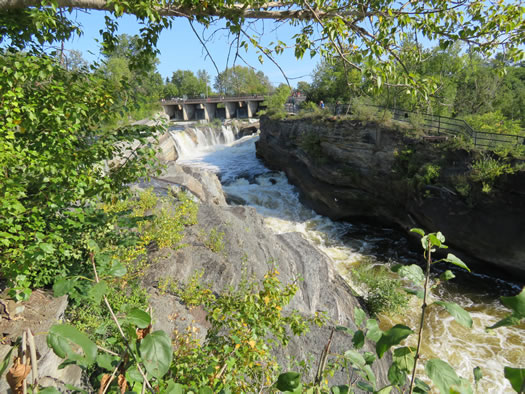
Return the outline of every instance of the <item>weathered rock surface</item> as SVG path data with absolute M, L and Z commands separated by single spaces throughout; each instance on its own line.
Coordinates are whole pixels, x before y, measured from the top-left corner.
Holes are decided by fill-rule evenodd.
M 270 168 L 285 171 L 290 182 L 298 186 L 305 202 L 318 212 L 334 219 L 348 219 L 354 216 L 371 217 L 398 224 L 407 230 L 414 227 L 421 227 L 428 231 L 441 231 L 446 235 L 448 244 L 486 263 L 484 267 L 525 279 L 525 171 L 499 177 L 491 194 L 481 193 L 481 184 L 470 181 L 468 195 L 461 195 L 455 187 L 459 181 L 465 182 L 476 154 L 460 150 L 440 150 L 430 142 L 407 137 L 404 133 L 372 123 L 366 124 L 359 121 L 334 121 L 290 120 L 274 121 L 264 117 L 261 121 L 261 135 L 257 145 L 257 154 Z M 425 180 L 424 165 L 432 161 L 440 165 L 438 179 Z
M 81 382 L 81 369 L 73 364 L 63 369 L 57 369 L 62 361 L 46 344 L 46 333 L 52 325 L 62 320 L 67 303 L 67 296 L 55 298 L 51 295 L 40 291 L 33 291 L 29 301 L 17 304 L 16 307 L 24 307 L 21 313 L 14 314 L 15 306 L 11 308 L 11 313 L 9 317 L 4 309 L 0 318 L 0 332 L 2 336 L 2 342 L 7 345 L 0 345 L 0 361 L 4 358 L 11 348 L 10 343 L 20 337 L 26 329 L 30 329 L 35 337 L 35 343 L 37 351 L 39 383 L 43 387 L 54 387 L 65 391 L 65 384 L 70 384 L 79 387 Z M 4 374 L 0 379 L 0 393 L 11 393 Z M 29 378 L 33 379 L 30 373 Z
M 164 175 L 147 183 L 136 185 L 140 188 L 152 186 L 158 194 L 168 193 L 173 186 L 195 191 L 195 195 L 204 202 L 199 207 L 198 224 L 190 227 L 183 241 L 187 246 L 176 250 L 162 250 L 151 252 L 150 259 L 152 263 L 144 273 L 142 284 L 150 291 L 154 320 L 154 329 L 162 329 L 169 333 L 184 332 L 189 328 L 201 340 L 205 340 L 208 324 L 204 308 L 188 309 L 176 296 L 161 293 L 158 288 L 159 281 L 169 278 L 185 284 L 197 271 L 204 270 L 202 281 L 210 284 L 213 290 L 219 293 L 228 286 L 238 284 L 242 278 L 253 276 L 261 281 L 270 268 L 278 268 L 283 285 L 298 280 L 299 289 L 289 306 L 306 316 L 312 316 L 315 312 L 324 311 L 331 321 L 323 328 L 313 327 L 310 332 L 300 337 L 293 337 L 287 347 L 278 351 L 277 357 L 285 369 L 292 357 L 297 361 L 313 359 L 310 372 L 312 378 L 322 351 L 327 342 L 333 325 L 343 325 L 355 331 L 354 308 L 361 305 L 345 281 L 337 274 L 329 258 L 310 244 L 298 233 L 275 235 L 264 225 L 262 219 L 253 208 L 226 205 L 217 177 L 213 174 L 200 170 L 170 165 Z M 2 320 L 0 331 L 16 337 L 27 326 L 35 333 L 46 332 L 53 323 L 62 318 L 66 304 L 66 298 L 55 299 L 46 294 L 34 292 L 32 297 L 42 297 L 42 302 L 31 303 L 32 324 L 28 321 L 14 322 Z M 41 361 L 41 384 L 61 388 L 64 383 L 80 386 L 81 372 L 74 365 L 62 370 L 56 370 L 61 361 L 45 344 L 45 334 L 37 337 Z M 335 331 L 330 352 L 341 354 L 353 347 L 352 339 L 348 334 Z M 387 384 L 387 374 L 390 358 L 386 356 L 373 364 L 379 386 Z M 224 233 L 224 251 L 214 252 L 205 245 L 211 230 Z M 347 383 L 347 374 L 337 374 L 332 383 Z M 0 358 L 7 353 L 8 347 L 0 347 Z M 373 352 L 373 346 L 367 343 L 364 348 Z M 0 392 L 7 391 L 1 382 Z M 40 305 L 40 309 L 36 311 L 34 305 Z
M 252 207 L 227 207 L 205 204 L 200 206 L 198 217 L 198 225 L 191 228 L 184 241 L 189 246 L 176 250 L 160 250 L 150 257 L 155 261 L 160 261 L 150 267 L 143 278 L 143 284 L 148 288 L 155 288 L 161 280 L 171 279 L 185 283 L 198 271 L 204 271 L 202 281 L 210 284 L 213 291 L 219 293 L 228 286 L 238 284 L 244 275 L 261 280 L 272 266 L 276 264 L 282 283 L 290 283 L 300 278 L 299 289 L 289 306 L 305 315 L 312 315 L 318 311 L 325 311 L 331 320 L 331 325 L 343 325 L 355 331 L 353 320 L 354 307 L 359 306 L 359 302 L 343 279 L 337 274 L 328 257 L 309 244 L 299 233 L 274 235 L 264 225 L 261 218 Z M 204 337 L 206 323 L 202 315 L 187 311 L 172 297 L 169 303 L 155 291 L 152 304 L 155 318 L 161 328 L 182 332 L 188 325 L 188 321 L 194 320 L 199 333 Z M 330 335 L 330 328 L 315 328 L 303 337 L 294 338 L 288 346 L 280 352 L 279 357 L 283 363 L 291 357 L 303 360 L 311 356 L 317 361 Z M 224 252 L 215 253 L 204 245 L 211 229 L 224 233 Z M 334 335 L 332 351 L 342 353 L 352 347 L 351 337 L 337 331 Z M 376 373 L 381 382 L 385 383 L 388 367 L 385 360 L 377 364 Z M 180 316 L 166 322 L 166 316 Z M 316 373 L 314 364 L 311 372 Z

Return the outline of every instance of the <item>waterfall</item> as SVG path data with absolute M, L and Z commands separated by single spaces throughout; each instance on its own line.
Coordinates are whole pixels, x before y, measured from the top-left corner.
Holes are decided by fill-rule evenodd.
M 231 201 L 255 207 L 258 213 L 264 217 L 265 224 L 274 232 L 279 233 L 294 231 L 302 233 L 307 240 L 328 255 L 342 275 L 357 291 L 361 291 L 360 284 L 352 281 L 351 269 L 357 262 L 372 255 L 377 264 L 385 265 L 399 262 L 412 263 L 421 258 L 419 252 L 409 251 L 403 234 L 393 229 L 362 223 L 335 222 L 318 214 L 301 204 L 297 190 L 288 181 L 284 173 L 269 171 L 255 155 L 255 142 L 259 136 L 247 136 L 235 141 L 235 131 L 229 126 L 224 126 L 219 129 L 191 127 L 181 131 L 171 131 L 179 156 L 178 163 L 208 169 L 218 174 L 225 192 Z M 442 300 L 456 302 L 471 313 L 474 322 L 473 329 L 467 329 L 457 324 L 449 315 L 438 308 L 431 309 L 426 325 L 423 357 L 427 359 L 437 357 L 449 362 L 462 377 L 473 380 L 472 369 L 480 365 L 484 376 L 475 390 L 480 393 L 503 394 L 513 391 L 503 375 L 503 366 L 525 367 L 525 353 L 522 348 L 525 341 L 524 323 L 518 327 L 503 327 L 489 333 L 484 329 L 503 317 L 506 313 L 494 291 L 503 281 L 498 279 L 472 275 L 469 280 L 478 281 L 476 285 L 452 282 L 440 287 L 435 296 Z M 386 329 L 398 323 L 405 324 L 413 328 L 417 328 L 420 305 L 415 300 L 403 316 L 381 316 L 381 328 Z M 396 251 L 394 256 L 384 254 L 382 250 Z M 509 282 L 504 286 L 513 286 Z
M 231 145 L 235 140 L 236 130 L 230 125 L 222 125 L 219 127 L 214 127 L 206 125 L 208 126 L 193 126 L 185 128 L 184 130 L 170 129 L 170 133 L 175 145 L 179 158 L 184 159 L 185 157 L 192 156 L 196 151 L 211 148 L 214 150 L 223 145 Z

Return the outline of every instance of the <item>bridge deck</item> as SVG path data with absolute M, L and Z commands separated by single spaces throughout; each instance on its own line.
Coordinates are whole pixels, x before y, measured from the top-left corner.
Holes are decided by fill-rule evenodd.
M 248 95 L 244 96 L 213 96 L 205 98 L 186 98 L 188 99 L 178 98 L 170 100 L 164 100 L 160 103 L 163 105 L 169 105 L 192 104 L 219 103 L 229 102 L 250 101 L 254 101 L 261 102 L 265 100 L 265 96 L 259 95 Z

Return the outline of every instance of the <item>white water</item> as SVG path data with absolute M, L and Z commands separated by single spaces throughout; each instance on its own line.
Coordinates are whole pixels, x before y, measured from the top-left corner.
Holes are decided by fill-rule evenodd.
M 255 142 L 258 137 L 252 136 L 234 142 L 232 129 L 223 126 L 218 136 L 211 132 L 190 129 L 189 136 L 187 131 L 172 132 L 179 154 L 178 163 L 209 169 L 219 175 L 225 192 L 234 200 L 254 207 L 265 218 L 265 222 L 275 233 L 300 232 L 312 243 L 327 254 L 354 288 L 360 289 L 360 284 L 352 283 L 352 279 L 348 274 L 350 267 L 368 255 L 380 262 L 385 263 L 398 256 L 391 250 L 400 250 L 405 246 L 406 240 L 392 229 L 358 224 L 335 222 L 314 212 L 300 203 L 296 189 L 288 183 L 285 174 L 269 171 L 255 156 Z M 456 302 L 471 313 L 474 322 L 472 330 L 465 328 L 456 323 L 451 316 L 436 307 L 431 307 L 425 330 L 426 344 L 423 348 L 423 358 L 428 359 L 437 357 L 447 361 L 455 368 L 459 375 L 473 381 L 472 369 L 477 366 L 481 367 L 484 377 L 475 389 L 476 393 L 513 393 L 512 388 L 503 375 L 503 366 L 525 368 L 525 326 L 507 328 L 503 327 L 491 332 L 486 332 L 485 327 L 492 325 L 507 313 L 494 295 L 493 288 L 490 294 L 483 292 L 482 285 L 497 286 L 503 281 L 493 280 L 478 285 L 475 291 L 464 289 L 462 285 L 452 284 L 440 287 L 433 297 L 443 300 Z M 419 306 L 415 299 L 411 310 L 402 316 L 382 317 L 381 326 L 386 329 L 395 324 L 402 323 L 414 329 L 418 326 Z M 401 251 L 399 259 L 405 262 L 410 261 L 410 253 Z M 388 257 L 377 248 L 389 249 Z M 415 334 L 412 339 L 415 345 Z

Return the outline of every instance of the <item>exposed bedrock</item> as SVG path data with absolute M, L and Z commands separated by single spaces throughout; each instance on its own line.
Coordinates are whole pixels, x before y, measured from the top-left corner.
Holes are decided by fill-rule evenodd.
M 261 134 L 257 146 L 257 155 L 272 169 L 285 171 L 291 183 L 299 188 L 304 201 L 318 212 L 337 220 L 355 217 L 370 217 L 401 225 L 405 230 L 418 226 L 428 231 L 441 231 L 447 238 L 447 243 L 456 249 L 484 262 L 482 268 L 499 270 L 503 274 L 509 274 L 523 282 L 525 275 L 525 170 L 499 176 L 493 183 L 491 193 L 482 192 L 482 182 L 474 182 L 471 177 L 472 163 L 487 153 L 471 152 L 419 138 L 410 137 L 407 131 L 359 121 L 317 120 L 272 120 L 264 117 L 261 121 Z
M 326 327 L 312 327 L 311 331 L 300 337 L 293 337 L 288 346 L 277 353 L 281 363 L 286 366 L 291 359 L 302 360 L 314 359 L 310 373 L 315 374 L 317 363 L 334 325 L 343 325 L 355 332 L 354 308 L 361 305 L 347 284 L 336 271 L 328 257 L 309 243 L 298 233 L 292 233 L 276 235 L 264 225 L 262 218 L 253 208 L 241 206 L 226 206 L 219 198 L 201 199 L 198 215 L 198 223 L 188 229 L 183 241 L 186 246 L 176 250 L 164 249 L 153 253 L 150 257 L 153 263 L 143 276 L 143 286 L 149 289 L 157 328 L 171 332 L 176 329 L 181 333 L 191 323 L 198 328 L 200 338 L 204 339 L 208 326 L 203 309 L 187 309 L 176 297 L 161 294 L 155 290 L 159 282 L 170 278 L 176 282 L 185 283 L 197 272 L 203 271 L 202 282 L 210 284 L 212 291 L 219 293 L 229 286 L 236 286 L 243 278 L 252 277 L 261 282 L 269 269 L 278 268 L 280 281 L 285 284 L 297 281 L 299 289 L 289 305 L 289 309 L 295 309 L 305 316 L 311 316 L 319 311 L 325 311 L 330 320 Z M 214 194 L 216 186 L 209 178 L 214 178 L 218 183 L 216 176 L 201 170 L 178 166 L 170 166 L 166 174 L 154 180 L 157 192 L 162 187 L 169 189 L 172 181 L 176 178 L 180 180 L 180 185 L 185 188 L 190 176 L 208 181 L 201 183 L 205 196 Z M 342 354 L 353 347 L 352 337 L 345 333 L 336 331 L 330 352 Z M 389 355 L 373 364 L 379 384 L 388 384 L 387 374 Z M 212 231 L 223 234 L 224 251 L 215 252 L 206 245 L 206 239 Z M 348 377 L 336 375 L 334 383 L 343 384 Z M 373 344 L 366 344 L 367 350 L 374 351 Z

